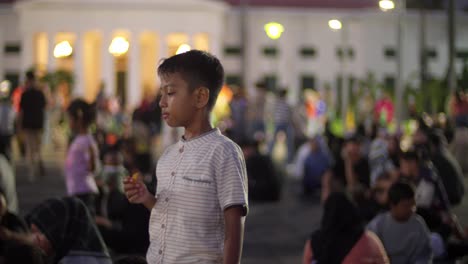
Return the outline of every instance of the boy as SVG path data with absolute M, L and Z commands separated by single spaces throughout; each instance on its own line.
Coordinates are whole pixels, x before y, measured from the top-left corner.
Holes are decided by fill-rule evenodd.
M 218 129 L 213 129 L 209 121 L 210 114 L 223 83 L 224 71 L 218 59 L 205 52 L 194 50 L 168 58 L 158 67 L 158 74 L 161 80 L 161 95 L 160 105 L 164 121 L 171 127 L 185 127 L 185 132 L 179 142 L 167 148 L 159 159 L 156 171 L 158 184 L 155 197 L 150 194 L 140 179 L 124 178 L 124 192 L 131 203 L 142 203 L 151 211 L 150 226 L 150 245 L 147 255 L 147 263 L 240 263 L 244 222 L 248 209 L 246 168 L 241 149 L 232 141 L 222 135 Z
M 368 229 L 374 232 L 381 240 L 390 259 L 390 262 L 395 264 L 404 263 L 431 263 L 432 259 L 432 251 L 429 231 L 423 219 L 414 213 L 415 209 L 415 193 L 413 189 L 409 184 L 398 182 L 391 186 L 388 195 L 390 207 L 390 211 L 386 213 L 379 215 L 368 224 Z

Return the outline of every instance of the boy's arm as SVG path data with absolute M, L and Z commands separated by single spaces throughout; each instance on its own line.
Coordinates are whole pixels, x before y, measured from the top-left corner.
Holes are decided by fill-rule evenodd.
M 154 196 L 149 196 L 148 199 L 143 202 L 143 204 L 147 209 L 151 211 L 154 207 L 156 203 L 157 200 L 156 199 Z
M 244 221 L 243 217 L 245 209 L 240 205 L 238 206 L 233 206 L 228 208 L 224 210 L 225 226 L 225 232 L 224 251 L 223 264 L 236 264 L 240 263 L 240 259 L 242 254 L 242 248 L 244 229 Z

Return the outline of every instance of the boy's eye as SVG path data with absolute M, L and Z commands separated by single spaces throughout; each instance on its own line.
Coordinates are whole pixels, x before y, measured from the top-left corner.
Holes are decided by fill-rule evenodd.
M 167 95 L 170 96 L 174 95 L 176 93 L 174 92 L 168 92 Z

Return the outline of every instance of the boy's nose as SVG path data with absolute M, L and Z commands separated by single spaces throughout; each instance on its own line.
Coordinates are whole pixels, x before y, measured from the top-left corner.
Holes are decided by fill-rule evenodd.
M 167 106 L 167 104 L 165 96 L 163 96 L 165 95 L 161 96 L 159 103 L 159 106 L 162 108 Z

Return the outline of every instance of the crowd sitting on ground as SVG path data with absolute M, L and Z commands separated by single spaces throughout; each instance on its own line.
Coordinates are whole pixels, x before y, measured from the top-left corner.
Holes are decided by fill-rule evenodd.
M 295 173 L 301 177 L 304 196 L 318 194 L 324 205 L 324 213 L 319 231 L 313 231 L 304 248 L 304 263 L 356 263 L 356 259 L 366 259 L 379 263 L 427 263 L 432 260 L 441 261 L 453 261 L 468 254 L 467 236 L 451 209 L 461 203 L 464 194 L 463 173 L 467 163 L 462 150 L 467 144 L 467 121 L 462 117 L 457 117 L 455 133 L 449 148 L 446 131 L 431 124 L 422 118 L 414 135 L 412 148 L 405 151 L 400 149 L 400 135 L 390 135 L 385 128 L 374 126 L 368 134 L 364 128 L 342 139 L 327 132 L 310 138 L 297 152 Z M 78 98 L 70 103 L 67 110 L 72 135 L 68 149 L 65 174 L 68 198 L 46 200 L 22 218 L 18 214 L 16 194 L 11 191 L 11 176 L 2 169 L 2 188 L 0 198 L 0 248 L 4 263 L 60 263 L 111 263 L 111 256 L 130 255 L 116 263 L 146 263 L 139 256 L 145 255 L 149 242 L 148 233 L 149 212 L 142 206 L 129 203 L 123 193 L 122 177 L 136 174 L 145 178 L 145 182 L 154 190 L 155 181 L 154 168 L 145 139 L 152 133 L 158 133 L 160 125 L 141 129 L 137 122 L 154 124 L 148 118 L 149 105 L 145 103 L 135 111 L 133 117 L 135 129 L 142 136 L 135 138 L 120 138 L 107 131 L 98 131 L 93 135 L 90 129 L 96 118 L 94 106 Z M 258 138 L 241 136 L 233 132 L 233 137 L 243 149 L 249 178 L 249 199 L 257 201 L 278 201 L 281 194 L 281 173 L 268 154 L 261 153 Z M 276 118 L 284 121 L 284 115 L 291 115 L 287 106 L 283 104 Z M 290 133 L 288 125 L 279 123 L 275 130 Z M 292 141 L 288 138 L 288 161 L 292 160 L 291 155 Z M 0 154 L 0 165 L 8 168 L 8 164 Z M 274 146 L 267 144 L 270 155 Z M 463 107 L 455 107 L 456 111 L 465 111 Z
M 379 241 L 388 256 L 388 261 L 382 261 L 382 256 L 378 254 L 379 261 L 371 263 L 446 263 L 452 263 L 468 255 L 468 234 L 459 222 L 452 209 L 461 203 L 465 193 L 464 182 L 464 172 L 459 163 L 452 153 L 446 136 L 451 134 L 426 117 L 419 119 L 418 127 L 411 138 L 412 144 L 404 152 L 400 147 L 400 135 L 390 135 L 383 126 L 368 135 L 357 132 L 345 138 L 339 152 L 329 156 L 331 143 L 335 138 L 328 138 L 329 144 L 321 145 L 322 136 L 315 136 L 300 149 L 295 170 L 302 175 L 304 194 L 310 194 L 312 189 L 319 193 L 324 205 L 324 214 L 319 231 L 313 233 L 305 246 L 303 263 L 312 263 L 313 259 L 319 263 L 356 263 L 351 260 L 356 256 L 375 259 L 376 244 L 362 242 L 362 228 L 367 225 L 366 229 Z M 452 148 L 466 147 L 466 138 L 461 139 L 467 125 L 459 124 L 455 130 L 457 142 L 451 142 Z M 358 220 L 340 223 L 341 218 L 351 219 L 354 215 Z M 341 243 L 347 246 L 339 248 L 346 251 L 336 251 L 334 246 Z M 338 193 L 343 196 L 341 205 L 336 205 Z M 363 256 L 361 250 L 375 256 Z M 339 228 L 347 231 L 333 233 Z M 341 208 L 339 212 L 334 211 L 336 207 Z M 329 247 L 322 246 L 331 243 Z M 341 252 L 336 255 L 331 252 Z

